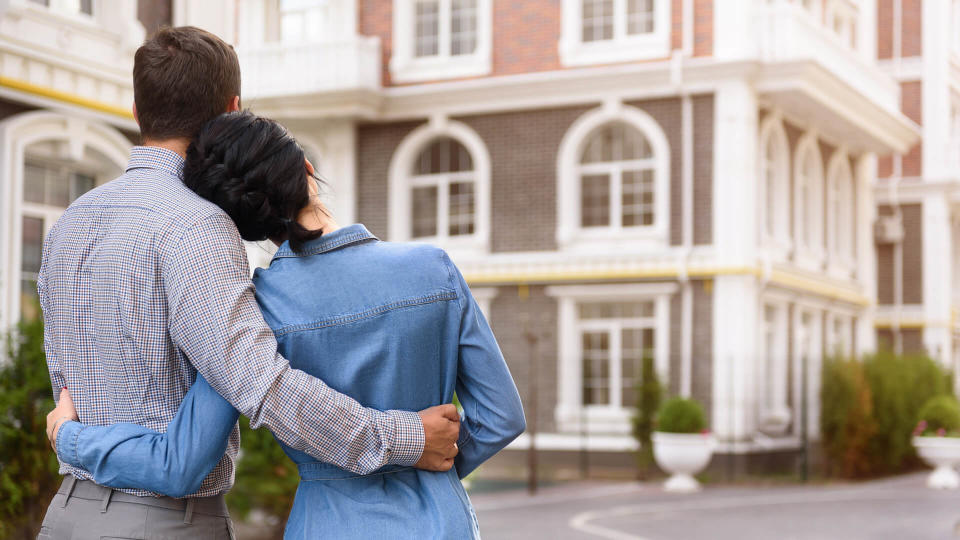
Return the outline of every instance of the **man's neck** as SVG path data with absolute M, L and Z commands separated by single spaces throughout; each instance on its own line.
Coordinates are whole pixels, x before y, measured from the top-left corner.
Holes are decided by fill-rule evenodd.
M 163 148 L 176 153 L 185 158 L 187 149 L 190 142 L 187 138 L 179 138 L 162 140 L 144 139 L 143 141 L 143 146 L 149 146 Z

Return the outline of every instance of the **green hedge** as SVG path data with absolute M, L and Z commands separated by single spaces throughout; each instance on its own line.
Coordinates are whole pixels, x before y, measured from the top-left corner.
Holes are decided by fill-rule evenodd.
M 951 395 L 941 395 L 932 398 L 926 402 L 919 414 L 920 423 L 915 430 L 915 434 L 926 435 L 957 436 L 960 429 L 960 405 L 955 397 Z
M 657 431 L 669 433 L 699 433 L 706 428 L 705 414 L 703 408 L 696 400 L 675 397 L 666 401 L 658 413 L 657 422 Z
M 649 477 L 651 467 L 654 462 L 652 444 L 652 434 L 655 427 L 656 415 L 662 396 L 662 388 L 655 369 L 653 357 L 645 356 L 642 361 L 641 379 L 636 388 L 637 401 L 636 406 L 636 412 L 632 419 L 632 432 L 639 445 L 637 457 L 640 480 Z
M 918 461 L 911 442 L 911 437 L 919 419 L 920 410 L 930 397 L 952 394 L 951 375 L 930 358 L 922 355 L 897 355 L 887 350 L 865 357 L 862 362 L 849 360 L 831 359 L 825 361 L 821 390 L 821 434 L 829 472 L 846 477 L 857 477 L 896 473 L 917 465 Z
M 54 407 L 49 376 L 43 349 L 43 326 L 39 318 L 21 323 L 16 331 L 7 336 L 6 355 L 10 362 L 0 365 L 0 539 L 35 539 L 45 511 L 61 480 L 58 474 L 58 463 L 46 437 L 46 414 Z

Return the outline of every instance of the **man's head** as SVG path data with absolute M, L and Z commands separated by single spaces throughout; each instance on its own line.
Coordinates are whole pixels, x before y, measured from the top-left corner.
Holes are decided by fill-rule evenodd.
M 135 112 L 144 140 L 159 141 L 175 139 L 193 139 L 205 123 L 223 113 L 237 108 L 241 82 L 239 63 L 233 48 L 213 34 L 195 27 L 160 28 L 137 50 L 133 64 Z

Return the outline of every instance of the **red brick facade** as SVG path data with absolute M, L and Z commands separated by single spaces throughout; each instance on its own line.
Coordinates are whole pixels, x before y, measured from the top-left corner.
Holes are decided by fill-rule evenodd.
M 923 106 L 922 85 L 921 81 L 901 82 L 901 107 L 902 111 L 906 116 L 919 125 L 922 125 L 922 110 Z M 922 141 L 910 150 L 907 154 L 903 156 L 902 169 L 902 175 L 905 177 L 918 177 L 922 175 Z
M 695 0 L 694 5 L 694 46 L 693 55 L 696 57 L 711 56 L 713 51 L 713 21 L 714 17 L 713 8 L 714 0 Z

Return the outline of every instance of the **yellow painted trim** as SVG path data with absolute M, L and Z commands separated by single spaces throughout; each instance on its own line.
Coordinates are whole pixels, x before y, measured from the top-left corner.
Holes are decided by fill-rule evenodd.
M 54 89 L 7 77 L 0 76 L 0 86 L 9 88 L 29 94 L 51 99 L 97 111 L 115 115 L 127 119 L 133 119 L 133 115 L 131 110 Z
M 928 326 L 948 326 L 946 325 L 927 324 L 925 321 L 909 320 L 903 320 L 896 326 L 893 321 L 887 320 L 876 320 L 874 324 L 875 328 L 880 329 L 892 329 L 896 327 L 900 329 L 922 329 Z
M 678 278 L 680 271 L 674 267 L 658 270 L 612 271 L 596 271 L 592 270 L 579 272 L 561 271 L 553 272 L 465 274 L 466 281 L 472 285 L 525 283 L 545 283 L 565 281 L 587 281 Z M 870 305 L 869 299 L 863 295 L 781 271 L 774 271 L 770 277 L 770 283 L 792 289 L 812 293 L 828 298 L 840 300 L 862 306 Z M 765 274 L 759 267 L 706 267 L 688 270 L 687 276 L 694 278 L 709 278 L 722 275 L 749 275 L 761 277 Z

